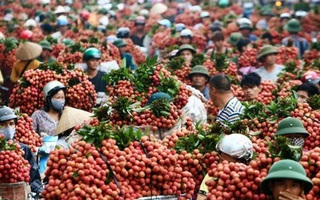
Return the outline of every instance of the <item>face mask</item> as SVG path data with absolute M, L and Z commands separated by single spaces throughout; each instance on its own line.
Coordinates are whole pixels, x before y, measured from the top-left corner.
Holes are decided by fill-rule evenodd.
M 14 128 L 10 126 L 9 127 L 3 128 L 0 129 L 0 134 L 1 132 L 4 136 L 6 140 L 12 140 L 15 134 L 15 128 Z
M 63 110 L 65 105 L 65 101 L 64 100 L 60 100 L 54 99 L 52 97 L 51 101 L 51 105 L 54 111 L 55 110 L 57 112 L 59 112 Z
M 291 138 L 290 140 L 291 144 L 295 146 L 300 146 L 301 148 L 304 144 L 304 138 L 300 137 L 296 138 Z

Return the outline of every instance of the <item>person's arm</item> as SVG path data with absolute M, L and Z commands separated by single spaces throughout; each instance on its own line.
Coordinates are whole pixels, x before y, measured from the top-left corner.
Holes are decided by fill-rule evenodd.
M 0 84 L 1 86 L 4 82 L 4 80 L 1 70 L 0 71 Z
M 16 66 L 14 63 L 14 65 L 11 72 L 10 78 L 11 82 L 16 83 L 18 79 L 18 74 L 17 73 Z

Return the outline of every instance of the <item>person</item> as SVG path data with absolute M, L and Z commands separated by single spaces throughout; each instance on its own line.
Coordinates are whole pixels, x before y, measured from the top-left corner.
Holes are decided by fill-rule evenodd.
M 135 63 L 133 56 L 129 53 L 127 53 L 126 45 L 127 47 L 127 45 L 124 40 L 120 39 L 117 40 L 112 43 L 119 49 L 120 53 L 122 59 L 125 59 L 126 63 L 126 67 L 132 69 L 130 70 L 135 70 L 137 69 L 137 65 Z
M 205 66 L 199 65 L 197 65 L 192 68 L 190 74 L 189 72 L 188 77 L 191 81 L 192 86 L 201 92 L 206 99 L 209 100 L 210 98 L 209 92 L 209 88 L 205 85 L 209 82 L 210 76 L 208 70 Z
M 127 27 L 121 27 L 117 29 L 116 33 L 116 37 L 120 39 L 129 38 L 130 34 L 130 29 Z
M 316 72 L 312 71 L 307 71 L 304 75 L 303 73 L 302 79 L 301 79 L 303 83 L 306 82 L 308 82 L 312 84 L 317 87 L 319 94 L 320 92 L 320 77 Z
M 253 31 L 252 24 L 250 23 L 244 22 L 242 23 L 241 23 L 239 27 L 239 31 L 240 31 L 243 37 L 243 38 L 247 38 L 251 41 L 257 41 L 258 37 L 253 34 L 252 33 L 252 29 Z
M 195 29 L 202 29 L 204 27 L 208 27 L 211 23 L 210 13 L 206 11 L 202 11 L 200 14 L 201 23 L 195 25 L 194 28 Z
M 240 85 L 243 91 L 245 99 L 248 101 L 251 101 L 257 99 L 261 90 L 260 86 L 261 82 L 261 77 L 257 74 L 253 72 L 246 75 L 244 75 L 241 81 Z
M 229 78 L 225 75 L 223 74 L 218 74 L 212 77 L 211 77 L 210 81 L 209 94 L 214 106 L 218 107 L 219 110 L 216 121 L 220 122 L 225 125 L 229 123 L 233 123 L 239 119 L 239 115 L 242 113 L 244 108 L 240 101 L 233 95 L 231 88 L 231 82 Z
M 186 28 L 186 25 L 182 23 L 179 23 L 175 24 L 174 28 L 175 26 L 175 31 L 180 33 L 180 32 Z
M 218 20 L 216 20 L 210 25 L 207 35 L 207 43 L 206 45 L 207 49 L 210 49 L 214 47 L 213 40 L 213 36 L 214 32 L 218 31 L 222 31 L 222 22 Z
M 230 162 L 238 162 L 246 164 L 252 159 L 253 154 L 254 150 L 253 145 L 250 139 L 246 136 L 242 134 L 233 133 L 233 134 L 228 135 L 224 135 L 219 141 L 216 146 L 220 160 L 226 160 Z M 197 200 L 202 200 L 206 199 L 206 195 L 208 192 L 208 186 L 204 183 L 212 178 L 207 174 L 203 180 L 200 186 L 200 188 L 197 196 Z
M 86 64 L 87 65 L 87 69 L 86 71 L 88 75 L 89 80 L 95 87 L 95 89 L 96 93 L 102 92 L 100 93 L 105 93 L 106 89 L 106 82 L 101 80 L 103 79 L 102 78 L 105 73 L 100 70 L 99 69 L 100 62 L 101 56 L 101 51 L 98 49 L 93 47 L 91 48 L 86 49 L 83 55 L 83 60 Z
M 176 55 L 179 56 L 183 57 L 185 61 L 185 65 L 191 66 L 189 65 L 191 65 L 191 61 L 193 57 L 193 56 L 196 52 L 196 51 L 193 47 L 192 45 L 186 44 L 185 45 L 181 45 L 179 48 L 178 53 L 177 51 Z
M 307 176 L 305 171 L 302 165 L 294 160 L 285 159 L 277 162 L 272 165 L 269 171 L 267 176 L 262 181 L 260 185 L 261 190 L 266 194 L 270 196 L 270 199 L 275 200 L 287 199 L 302 200 L 306 199 L 305 195 L 313 188 L 313 184 L 311 180 Z
M 181 44 L 184 45 L 188 44 L 192 44 L 193 36 L 193 32 L 189 29 L 185 29 L 181 31 L 180 34 Z
M 298 48 L 299 53 L 299 57 L 302 58 L 304 54 L 304 53 L 309 47 L 308 41 L 304 38 L 300 37 L 298 34 L 302 29 L 301 23 L 296 19 L 290 19 L 287 23 L 284 28 L 289 32 L 289 36 L 286 37 L 282 39 L 282 44 L 286 46 L 289 44 L 289 41 L 293 42 L 293 45 L 297 48 Z
M 40 55 L 42 51 L 42 47 L 38 44 L 31 42 L 25 42 L 18 48 L 16 52 L 16 56 L 18 60 L 13 65 L 12 71 L 11 72 L 10 79 L 12 83 L 17 83 L 18 81 L 26 70 L 35 69 L 40 65 L 40 63 L 36 58 Z
M 238 62 L 240 57 L 243 53 L 244 52 L 248 50 L 252 49 L 252 45 L 250 40 L 245 38 L 240 38 L 237 44 L 236 45 L 237 49 L 239 53 L 239 55 L 232 58 L 230 60 L 238 65 L 239 64 Z M 239 69 L 239 73 L 246 74 L 252 71 L 253 69 L 253 67 L 251 66 L 244 66 L 246 67 L 242 67 Z
M 45 101 L 44 108 L 39 110 L 34 111 L 34 112 L 31 117 L 32 117 L 33 121 L 33 129 L 41 136 L 51 135 L 55 135 L 55 131 L 61 115 L 63 111 L 65 104 L 66 88 L 61 82 L 57 81 L 52 81 L 48 83 L 47 83 L 43 89 L 43 94 Z
M 263 64 L 263 66 L 254 70 L 261 78 L 262 81 L 266 81 L 269 80 L 275 83 L 277 82 L 278 76 L 284 68 L 284 66 L 282 65 L 275 64 L 276 56 L 276 55 L 278 52 L 276 48 L 274 46 L 270 45 L 264 45 L 260 50 L 258 56 L 258 60 L 262 62 Z
M 277 128 L 277 132 L 276 130 L 275 136 L 282 136 L 288 138 L 289 138 L 291 145 L 299 146 L 303 148 L 305 141 L 306 138 L 309 137 L 309 133 L 308 132 L 304 127 L 302 123 L 299 119 L 291 117 L 287 117 L 287 118 L 281 120 L 278 125 Z
M 40 25 L 41 30 L 43 35 L 46 36 L 51 35 L 53 31 L 53 26 L 52 28 L 51 24 L 47 23 L 44 23 Z
M 41 179 L 39 171 L 39 168 L 34 158 L 34 156 L 31 150 L 27 145 L 20 143 L 20 146 L 24 152 L 24 159 L 26 159 L 29 163 L 31 167 L 30 170 L 30 182 L 29 182 L 31 189 L 32 192 L 40 194 L 39 193 L 43 190 L 42 186 Z M 17 116 L 16 116 L 11 108 L 4 106 L 0 108 L 0 122 L 1 128 L 0 132 L 3 133 L 6 140 L 11 140 L 13 139 L 15 134 L 16 122 Z
M 318 95 L 319 93 L 318 88 L 314 85 L 311 83 L 307 82 L 298 86 L 296 89 L 297 94 L 298 98 L 298 102 L 301 103 L 306 103 L 308 98 L 313 97 L 311 96 Z
M 163 19 L 159 21 L 158 22 L 159 27 L 160 26 L 159 30 L 162 31 L 167 30 L 165 29 L 171 28 L 172 23 L 167 19 Z
M 268 44 L 273 45 L 272 39 L 273 41 L 273 36 L 268 32 L 266 32 L 262 34 L 261 37 L 261 43 L 264 45 Z
M 56 22 L 57 29 L 58 31 L 52 34 L 51 37 L 58 40 L 59 44 L 63 39 L 65 34 L 68 30 L 68 25 L 69 23 L 67 17 L 63 15 L 62 15 L 57 18 L 57 24 Z
M 225 40 L 223 33 L 220 31 L 216 31 L 213 33 L 212 40 L 215 48 L 214 53 L 223 54 L 228 54 L 228 50 L 224 44 L 224 40 Z
M 268 24 L 268 23 L 270 20 L 274 15 L 273 10 L 269 9 L 271 8 L 266 8 L 265 10 L 264 8 L 261 14 L 263 18 L 264 19 L 259 20 L 256 25 L 257 29 L 261 30 L 265 30 L 269 29 Z
M 282 13 L 280 16 L 280 22 L 283 28 L 285 26 L 290 19 L 291 18 L 291 14 L 289 13 Z
M 135 33 L 130 36 L 130 38 L 133 42 L 134 44 L 139 46 L 142 47 L 146 47 L 144 43 L 144 41 L 146 34 L 144 30 L 145 26 L 145 18 L 142 16 L 138 16 L 135 21 Z
M 40 55 L 37 59 L 41 62 L 46 62 L 51 63 L 49 62 L 53 62 L 57 61 L 51 56 L 52 49 L 53 50 L 50 43 L 46 40 L 43 40 L 39 42 L 39 44 L 42 48 L 43 49 Z
M 240 39 L 243 38 L 242 34 L 239 32 L 235 32 L 231 33 L 231 34 L 228 39 L 228 43 L 234 48 L 237 48 L 237 44 Z

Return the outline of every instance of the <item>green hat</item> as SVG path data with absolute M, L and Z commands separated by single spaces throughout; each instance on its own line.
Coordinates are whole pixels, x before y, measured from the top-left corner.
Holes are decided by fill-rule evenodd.
M 239 27 L 240 30 L 244 29 L 248 29 L 252 30 L 252 25 L 248 23 L 241 23 Z
M 104 15 L 108 14 L 108 10 L 105 8 L 101 8 L 98 12 L 99 14 L 103 14 Z
M 169 102 L 171 99 L 171 98 L 167 93 L 161 92 L 155 92 L 157 93 L 153 93 L 149 99 L 147 103 L 148 104 L 152 103 L 153 101 L 158 100 L 164 98 L 168 100 Z
M 133 14 L 129 17 L 129 19 L 127 20 L 131 21 L 135 21 L 137 17 L 137 15 Z
M 118 47 L 123 47 L 127 45 L 124 40 L 120 39 L 117 40 L 112 43 L 117 47 L 120 48 Z
M 295 33 L 301 31 L 302 29 L 300 22 L 296 19 L 290 19 L 287 23 L 284 28 L 289 32 L 291 32 Z
M 61 42 L 67 46 L 73 45 L 74 43 L 74 41 L 68 38 L 66 38 L 62 40 L 63 41 Z
M 42 48 L 43 49 L 49 50 L 52 51 L 52 48 L 50 43 L 46 40 L 43 40 L 39 42 L 39 44 Z
M 205 66 L 199 65 L 197 65 L 195 66 L 190 70 L 192 71 L 188 74 L 188 78 L 191 79 L 193 75 L 197 74 L 201 74 L 206 76 L 206 79 L 207 77 L 209 82 L 210 76 L 208 70 Z
M 291 117 L 287 117 L 279 122 L 275 135 L 279 135 L 296 134 L 301 134 L 308 138 L 309 134 L 305 128 L 304 127 L 302 123 L 299 119 Z
M 231 34 L 228 39 L 228 43 L 229 43 L 234 46 L 236 46 L 239 40 L 243 37 L 241 33 L 239 32 L 235 32 Z
M 259 60 L 263 57 L 267 55 L 273 54 L 277 54 L 278 52 L 276 48 L 274 46 L 270 45 L 265 45 L 260 49 L 257 59 L 258 57 L 258 61 Z
M 83 54 L 83 60 L 86 61 L 87 61 L 93 58 L 98 59 L 102 58 L 101 57 L 101 51 L 99 49 L 92 47 L 90 48 L 89 48 L 86 50 L 85 51 Z
M 271 192 L 269 188 L 269 181 L 273 180 L 282 179 L 291 179 L 300 181 L 304 183 L 304 190 L 306 195 L 312 188 L 313 184 L 310 179 L 306 176 L 306 173 L 304 169 L 301 164 L 295 161 L 287 159 L 284 160 L 281 160 L 273 164 L 270 169 L 267 176 L 261 183 L 261 190 L 267 194 L 271 195 Z
M 179 50 L 176 55 L 179 56 L 182 51 L 185 50 L 190 50 L 193 54 L 197 52 L 196 51 L 193 46 L 189 44 L 184 44 L 186 45 L 181 45 L 179 48 Z
M 263 7 L 261 10 L 261 15 L 264 16 L 274 16 L 275 15 L 272 9 L 273 8 L 267 7 Z

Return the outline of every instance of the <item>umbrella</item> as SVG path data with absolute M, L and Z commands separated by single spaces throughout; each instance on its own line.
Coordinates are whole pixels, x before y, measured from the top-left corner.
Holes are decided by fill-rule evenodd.
M 90 120 L 93 115 L 92 113 L 88 112 L 78 109 L 66 106 L 63 111 L 56 129 L 56 134 L 59 134 L 74 127 L 75 126 L 82 124 L 85 120 Z

